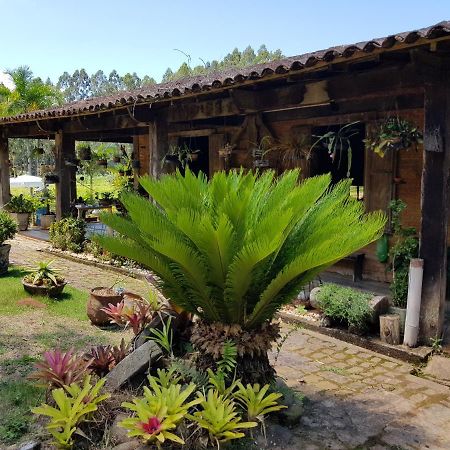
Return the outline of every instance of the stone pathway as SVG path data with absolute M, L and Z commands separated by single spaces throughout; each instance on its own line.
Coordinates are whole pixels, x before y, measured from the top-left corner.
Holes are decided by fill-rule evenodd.
M 276 370 L 286 381 L 288 385 L 306 396 L 305 411 L 298 426 L 290 430 L 281 427 L 272 439 L 269 429 L 268 439 L 271 450 L 320 450 L 324 449 L 383 450 L 417 449 L 450 450 L 450 388 L 410 374 L 411 365 L 308 330 L 296 330 L 287 338 L 276 362 Z M 144 282 L 109 271 L 56 257 L 51 257 L 38 251 L 46 244 L 19 236 L 12 243 L 11 259 L 14 264 L 29 266 L 40 260 L 54 259 L 56 266 L 62 268 L 68 281 L 77 288 L 86 289 L 101 285 L 111 285 L 119 278 L 125 278 L 121 284 L 132 290 L 145 294 L 148 288 Z M 286 326 L 285 331 L 291 328 Z
M 148 285 L 143 281 L 114 272 L 93 266 L 68 260 L 67 259 L 41 252 L 38 250 L 48 246 L 46 242 L 36 240 L 17 235 L 15 239 L 11 242 L 12 247 L 10 257 L 11 263 L 18 266 L 30 267 L 39 261 L 43 261 L 54 260 L 54 266 L 61 269 L 63 275 L 70 284 L 76 288 L 83 290 L 88 291 L 94 287 L 108 287 L 120 280 L 124 280 L 117 284 L 136 293 L 146 296 L 149 291 Z
M 290 335 L 283 346 L 276 365 L 277 373 L 284 378 L 289 386 L 308 397 L 300 426 L 291 435 L 283 437 L 283 445 L 276 448 L 285 450 L 304 449 L 312 450 L 327 449 L 381 450 L 386 449 L 426 449 L 439 450 L 450 449 L 450 388 L 410 374 L 411 365 L 308 330 L 297 330 Z

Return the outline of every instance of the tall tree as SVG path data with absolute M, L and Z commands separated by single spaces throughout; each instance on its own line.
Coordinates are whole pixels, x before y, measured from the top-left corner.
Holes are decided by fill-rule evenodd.
M 0 115 L 5 116 L 23 113 L 35 110 L 42 109 L 56 105 L 61 102 L 61 96 L 57 89 L 52 85 L 46 84 L 39 78 L 35 78 L 29 67 L 23 66 L 8 72 L 11 76 L 16 88 L 11 89 L 0 83 Z

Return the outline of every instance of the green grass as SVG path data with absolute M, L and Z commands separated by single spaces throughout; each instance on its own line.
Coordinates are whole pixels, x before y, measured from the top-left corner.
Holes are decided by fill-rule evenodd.
M 17 375 L 26 376 L 31 372 L 34 362 L 38 361 L 38 358 L 27 355 L 22 356 L 22 357 L 14 359 L 7 359 L 0 362 L 0 366 L 4 372 L 8 375 L 16 374 Z
M 88 294 L 67 285 L 62 295 L 57 299 L 38 296 L 33 296 L 34 299 L 46 304 L 48 308 L 45 308 L 46 313 L 50 315 L 54 315 L 86 321 L 86 303 L 88 298 Z M 24 289 L 21 282 L 25 272 L 17 268 L 10 268 L 7 275 L 0 277 L 1 316 L 6 316 L 18 314 L 29 310 L 28 306 L 21 306 L 17 304 L 18 300 L 31 297 Z
M 44 397 L 44 390 L 24 381 L 20 380 L 18 381 L 0 381 L 0 396 L 2 408 L 2 412 L 0 415 L 0 443 L 9 444 L 15 442 L 28 432 L 33 419 L 30 409 L 40 404 Z

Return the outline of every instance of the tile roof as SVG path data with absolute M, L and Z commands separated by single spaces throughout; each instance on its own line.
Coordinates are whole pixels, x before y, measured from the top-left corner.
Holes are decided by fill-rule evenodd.
M 283 74 L 300 71 L 314 66 L 320 62 L 330 62 L 355 56 L 363 56 L 376 50 L 390 49 L 400 44 L 414 45 L 419 39 L 431 40 L 450 35 L 450 21 L 445 21 L 422 29 L 397 34 L 348 45 L 335 46 L 327 49 L 243 68 L 234 68 L 202 75 L 188 77 L 165 83 L 148 86 L 131 91 L 123 91 L 106 96 L 90 98 L 43 110 L 35 111 L 10 117 L 0 118 L 0 124 L 73 116 L 94 112 L 108 111 L 115 108 L 145 103 L 150 103 L 163 99 L 168 99 L 194 93 L 204 92 L 240 84 L 249 80 L 257 80 L 274 74 Z

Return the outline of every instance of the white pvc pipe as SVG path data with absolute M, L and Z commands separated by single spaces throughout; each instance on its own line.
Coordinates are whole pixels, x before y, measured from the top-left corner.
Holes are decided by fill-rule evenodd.
M 419 332 L 419 323 L 422 292 L 423 266 L 423 259 L 416 258 L 418 259 L 411 259 L 410 264 L 409 273 L 408 290 L 407 305 L 404 338 L 403 344 L 412 347 L 416 346 Z

